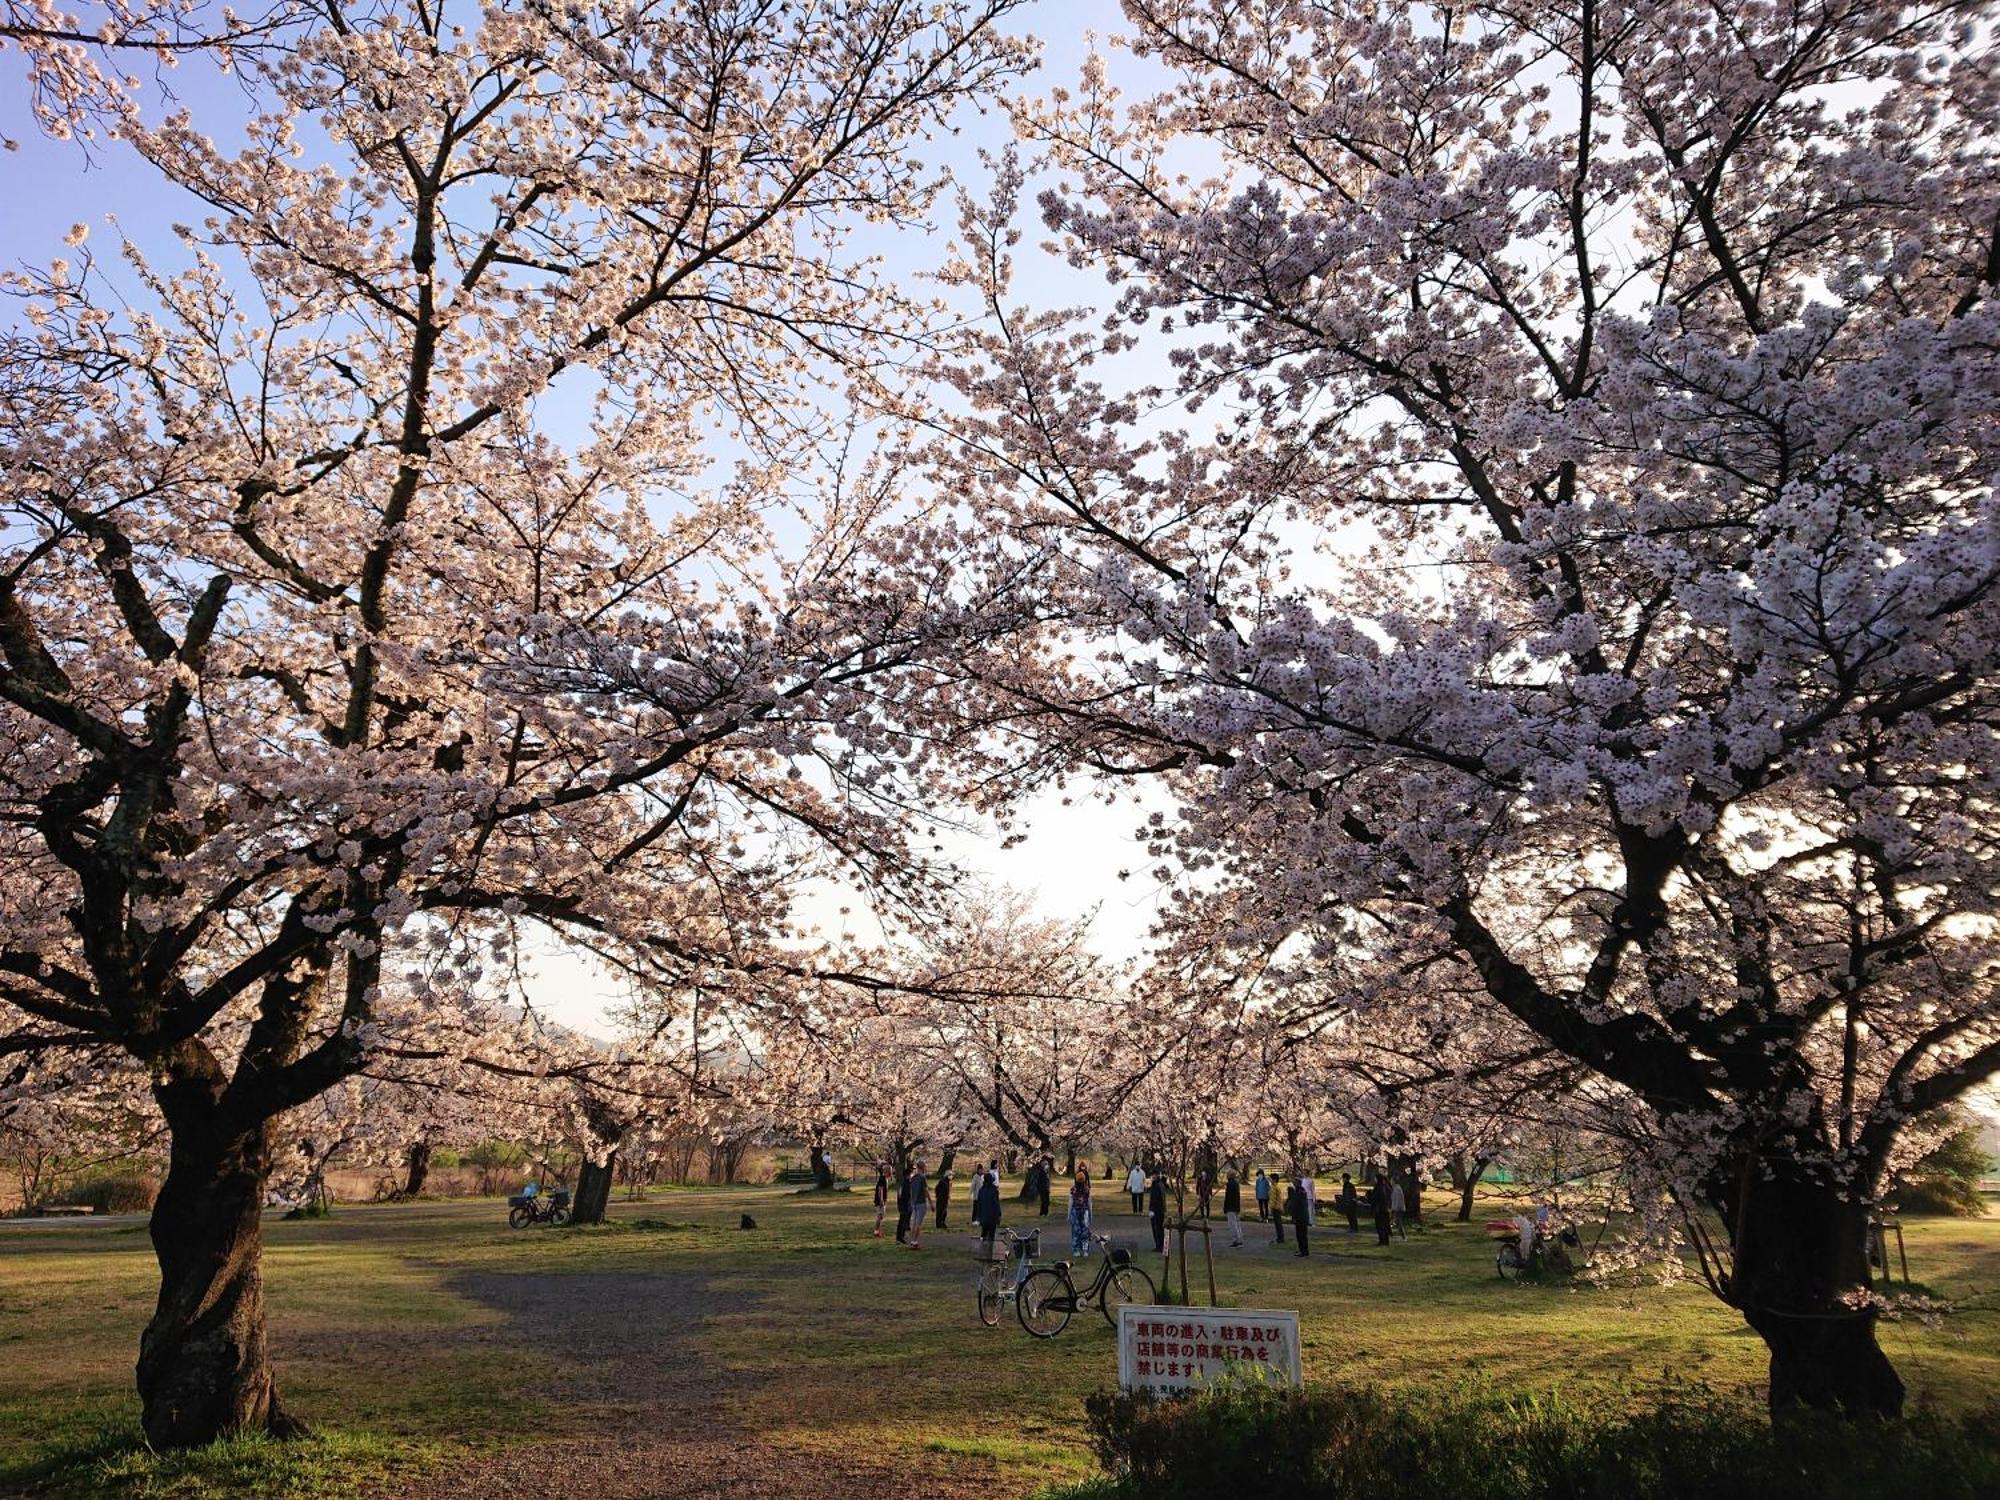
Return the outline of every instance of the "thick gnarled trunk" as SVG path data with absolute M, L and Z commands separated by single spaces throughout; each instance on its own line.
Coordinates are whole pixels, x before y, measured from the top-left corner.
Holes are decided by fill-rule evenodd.
M 1777 1165 L 1772 1176 L 1751 1175 L 1746 1206 L 1727 1200 L 1735 1255 L 1728 1293 L 1752 1328 L 1764 1339 L 1770 1355 L 1770 1404 L 1774 1415 L 1799 1406 L 1853 1416 L 1894 1417 L 1903 1409 L 1905 1387 L 1876 1340 L 1877 1311 L 1865 1301 L 1871 1286 L 1865 1243 L 1868 1209 L 1834 1183 L 1814 1174 Z
M 266 1342 L 262 1279 L 261 1202 L 269 1166 L 268 1126 L 238 1132 L 216 1123 L 181 1121 L 173 1131 L 169 1169 L 152 1213 L 150 1232 L 162 1277 L 156 1311 L 143 1333 L 137 1369 L 144 1433 L 155 1448 L 183 1448 L 246 1432 L 292 1433 L 297 1428 L 280 1409 Z

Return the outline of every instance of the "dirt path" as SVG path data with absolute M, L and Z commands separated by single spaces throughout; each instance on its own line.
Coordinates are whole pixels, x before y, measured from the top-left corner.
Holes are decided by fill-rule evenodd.
M 668 1272 L 478 1273 L 454 1277 L 451 1288 L 501 1313 L 504 1343 L 546 1352 L 534 1366 L 543 1373 L 523 1392 L 577 1413 L 573 1435 L 550 1438 L 548 1445 L 477 1462 L 425 1484 L 423 1494 L 443 1500 L 518 1500 L 581 1496 L 588 1500 L 741 1500 L 745 1496 L 870 1500 L 913 1484 L 926 1496 L 991 1498 L 996 1492 L 990 1464 L 924 1451 L 830 1464 L 825 1453 L 805 1451 L 752 1429 L 741 1412 L 756 1379 L 719 1370 L 699 1355 L 697 1336 L 710 1319 L 752 1306 L 751 1295 L 717 1291 L 700 1275 Z

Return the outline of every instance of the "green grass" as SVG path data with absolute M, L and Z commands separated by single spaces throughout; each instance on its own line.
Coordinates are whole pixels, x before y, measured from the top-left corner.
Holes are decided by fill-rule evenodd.
M 932 1234 L 921 1254 L 867 1237 L 873 1214 L 862 1197 L 726 1189 L 673 1192 L 669 1204 L 614 1201 L 609 1227 L 508 1231 L 497 1200 L 340 1209 L 330 1220 L 267 1224 L 267 1301 L 282 1396 L 320 1435 L 302 1444 L 236 1443 L 192 1455 L 153 1457 L 137 1443 L 131 1362 L 156 1289 L 147 1238 L 106 1228 L 0 1231 L 0 1494 L 189 1496 L 334 1496 L 400 1490 L 411 1477 L 518 1445 L 589 1433 L 607 1414 L 562 1385 L 564 1353 L 532 1345 L 507 1319 L 460 1288 L 467 1274 L 522 1273 L 560 1309 L 573 1272 L 640 1271 L 700 1276 L 719 1297 L 685 1351 L 634 1345 L 633 1371 L 687 1354 L 729 1381 L 729 1418 L 758 1441 L 838 1463 L 900 1452 L 945 1455 L 998 1495 L 1089 1474 L 1081 1423 L 1082 1394 L 1115 1380 L 1115 1340 L 1093 1311 L 1054 1342 L 1030 1341 L 1011 1320 L 990 1331 L 975 1321 L 968 1236 Z M 1226 1304 L 1299 1309 L 1308 1379 L 1429 1387 L 1474 1377 L 1502 1388 L 1637 1402 L 1666 1372 L 1753 1400 L 1766 1367 L 1761 1343 L 1697 1284 L 1593 1290 L 1564 1283 L 1506 1284 L 1495 1278 L 1482 1213 L 1385 1248 L 1335 1227 L 1317 1230 L 1310 1262 L 1264 1250 L 1266 1226 L 1247 1225 L 1254 1252 L 1216 1251 L 1217 1283 Z M 1882 1341 L 1911 1387 L 1949 1412 L 1983 1405 L 2000 1376 L 2000 1222 L 1927 1220 L 1906 1225 L 1912 1274 L 1971 1309 L 1938 1325 L 1887 1324 Z M 1116 1215 L 1106 1225 L 1128 1247 L 1143 1243 L 1140 1221 Z M 1052 1215 L 1043 1244 L 1053 1255 L 1066 1234 Z M 761 1227 L 735 1227 L 746 1208 Z

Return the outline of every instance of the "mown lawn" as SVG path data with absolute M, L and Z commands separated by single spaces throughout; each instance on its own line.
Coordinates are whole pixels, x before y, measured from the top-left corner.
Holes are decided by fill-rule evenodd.
M 948 1487 L 960 1476 L 968 1492 L 1017 1493 L 1090 1472 L 1079 1423 L 1082 1393 L 1116 1378 L 1114 1339 L 1093 1313 L 1050 1344 L 975 1322 L 966 1236 L 934 1234 L 921 1254 L 868 1238 L 865 1197 L 741 1189 L 657 1194 L 648 1204 L 614 1204 L 614 1224 L 585 1230 L 507 1230 L 496 1201 L 339 1210 L 329 1222 L 269 1224 L 267 1290 L 283 1395 L 321 1434 L 305 1444 L 240 1443 L 209 1453 L 158 1459 L 138 1447 L 131 1367 L 153 1292 L 151 1251 L 142 1229 L 0 1229 L 0 1494 L 187 1496 L 420 1494 L 505 1452 L 611 1430 L 670 1451 L 686 1432 L 719 1431 L 753 1474 L 760 1449 L 820 1465 L 825 1473 L 918 1455 Z M 1754 1401 L 1764 1365 L 1761 1344 L 1697 1284 L 1606 1289 L 1501 1283 L 1494 1275 L 1480 1214 L 1386 1247 L 1323 1226 L 1309 1262 L 1271 1248 L 1266 1226 L 1249 1225 L 1251 1249 L 1215 1252 L 1224 1302 L 1300 1310 L 1308 1378 L 1407 1385 L 1478 1380 L 1500 1388 L 1635 1402 L 1662 1379 L 1696 1380 Z M 2000 1222 L 1913 1221 L 1906 1229 L 1913 1275 L 1966 1307 L 1940 1325 L 1889 1325 L 1883 1341 L 1915 1393 L 1953 1411 L 1991 1402 L 2000 1374 Z M 590 1307 L 585 1300 L 636 1287 L 692 1288 L 692 1309 L 665 1340 L 646 1307 Z M 583 1355 L 552 1332 L 586 1317 L 597 1329 Z M 1130 1247 L 1142 1243 L 1141 1221 L 1116 1215 L 1103 1226 Z M 1044 1250 L 1066 1237 L 1052 1215 Z

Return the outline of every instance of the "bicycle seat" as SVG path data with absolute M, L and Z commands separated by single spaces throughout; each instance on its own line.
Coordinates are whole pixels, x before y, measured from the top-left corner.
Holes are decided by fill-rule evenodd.
M 1052 1262 L 1052 1267 L 1059 1270 L 1067 1270 L 1071 1268 L 1071 1261 L 1065 1259 Z

